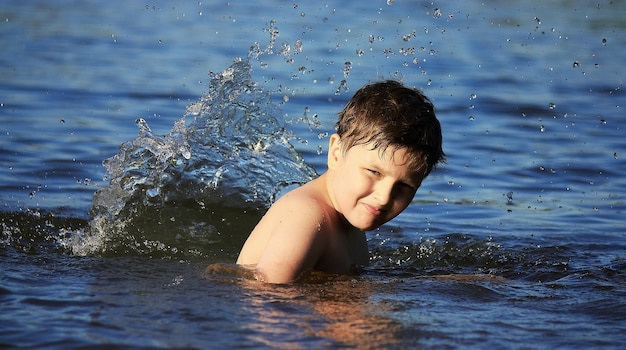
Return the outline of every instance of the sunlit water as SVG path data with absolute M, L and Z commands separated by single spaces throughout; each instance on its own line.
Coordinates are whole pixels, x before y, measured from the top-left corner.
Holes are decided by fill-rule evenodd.
M 274 3 L 224 2 L 78 4 L 71 2 L 9 2 L 0 9 L 0 166 L 1 209 L 0 264 L 0 346 L 66 348 L 113 346 L 128 348 L 350 347 L 365 348 L 620 348 L 626 338 L 626 237 L 623 213 L 626 206 L 623 58 L 626 54 L 626 9 L 620 2 L 557 2 L 527 5 L 500 1 L 466 4 L 395 1 L 379 2 Z M 339 110 L 363 83 L 382 78 L 395 78 L 422 89 L 433 101 L 443 128 L 448 163 L 429 176 L 406 212 L 379 230 L 368 233 L 372 264 L 355 276 L 311 276 L 301 284 L 270 287 L 253 282 L 232 265 L 243 242 L 267 206 L 284 191 L 325 171 L 325 147 Z

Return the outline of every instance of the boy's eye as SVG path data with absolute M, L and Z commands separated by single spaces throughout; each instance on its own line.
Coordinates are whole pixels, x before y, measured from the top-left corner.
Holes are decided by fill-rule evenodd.
M 407 189 L 408 190 L 413 191 L 417 191 L 417 188 L 415 186 L 408 183 L 402 183 L 403 187 Z
M 378 176 L 382 174 L 378 171 L 373 169 L 365 169 L 372 174 Z

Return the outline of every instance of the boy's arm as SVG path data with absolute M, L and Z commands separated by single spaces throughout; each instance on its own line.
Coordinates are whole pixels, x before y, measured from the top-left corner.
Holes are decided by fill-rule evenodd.
M 256 275 L 259 280 L 272 283 L 290 283 L 300 277 L 302 273 L 312 269 L 322 255 L 326 244 L 326 223 L 323 211 L 314 200 L 303 200 L 294 198 L 290 200 L 284 200 L 275 207 L 271 214 L 277 223 L 270 234 L 270 238 L 256 265 Z

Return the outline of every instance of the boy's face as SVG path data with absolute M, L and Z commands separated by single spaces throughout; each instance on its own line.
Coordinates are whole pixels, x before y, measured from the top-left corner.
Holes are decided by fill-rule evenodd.
M 365 231 L 375 229 L 400 214 L 411 202 L 424 177 L 423 175 L 414 172 L 405 158 L 406 150 L 401 148 L 392 153 L 390 149 L 381 154 L 378 149 L 371 149 L 371 145 L 357 145 L 344 152 L 341 148 L 339 136 L 335 134 L 331 138 L 329 145 L 329 171 L 333 172 L 330 188 L 332 205 L 355 227 Z

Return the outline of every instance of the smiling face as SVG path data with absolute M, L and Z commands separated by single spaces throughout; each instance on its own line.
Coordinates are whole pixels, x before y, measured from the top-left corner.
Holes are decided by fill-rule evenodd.
M 329 157 L 328 162 L 329 174 L 328 190 L 333 207 L 353 226 L 364 231 L 375 229 L 400 214 L 411 202 L 425 175 L 410 166 L 411 162 L 407 161 L 407 150 L 402 148 L 393 151 L 389 149 L 382 153 L 377 149 L 372 149 L 370 144 L 355 145 L 346 151 L 342 149 L 339 135 L 334 134 L 331 138 L 329 145 Z

